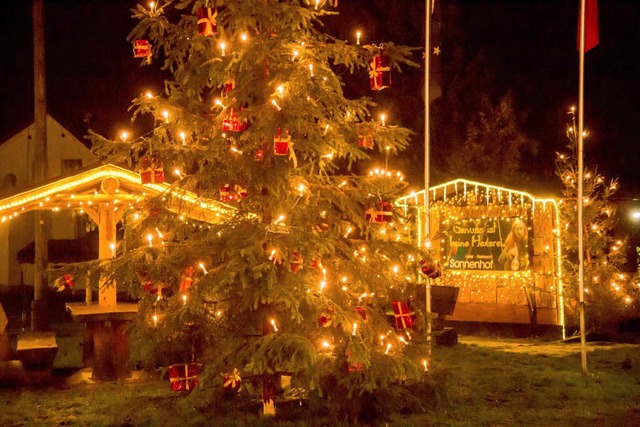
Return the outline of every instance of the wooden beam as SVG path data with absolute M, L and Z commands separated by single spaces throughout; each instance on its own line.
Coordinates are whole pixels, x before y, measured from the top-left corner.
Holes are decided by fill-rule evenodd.
M 34 182 L 41 182 L 46 179 L 48 171 L 46 123 L 46 83 L 44 37 L 44 9 L 43 0 L 32 0 L 34 60 L 34 165 L 33 177 Z M 35 256 L 34 298 L 32 305 L 31 330 L 36 331 L 42 331 L 47 329 L 48 325 L 46 314 L 46 300 L 44 291 L 47 286 L 46 279 L 44 272 L 47 268 L 48 260 L 48 253 L 47 216 L 45 212 L 38 211 L 35 216 Z

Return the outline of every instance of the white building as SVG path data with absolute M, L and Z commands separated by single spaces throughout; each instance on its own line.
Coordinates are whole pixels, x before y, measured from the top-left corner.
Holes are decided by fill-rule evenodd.
M 0 146 L 0 199 L 9 196 L 40 183 L 34 183 L 34 154 L 35 150 L 34 125 L 32 124 L 4 142 Z M 21 283 L 33 284 L 33 264 L 18 264 L 17 253 L 34 239 L 34 213 L 30 212 L 0 224 L 0 285 L 17 285 Z M 47 181 L 66 175 L 73 171 L 98 162 L 98 158 L 83 144 L 51 116 L 47 115 L 47 145 L 48 167 Z M 62 211 L 50 216 L 49 239 L 76 239 L 86 234 L 86 230 L 72 213 Z

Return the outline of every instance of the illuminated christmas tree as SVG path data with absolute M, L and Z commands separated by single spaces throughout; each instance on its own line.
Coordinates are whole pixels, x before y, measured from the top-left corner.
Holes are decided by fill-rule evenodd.
M 589 331 L 609 329 L 621 320 L 633 313 L 637 313 L 638 295 L 637 277 L 632 273 L 625 273 L 622 269 L 626 261 L 625 247 L 628 237 L 616 235 L 617 218 L 614 197 L 619 186 L 616 179 L 608 180 L 594 169 L 584 166 L 583 205 L 584 281 L 586 325 Z M 563 267 L 563 280 L 565 287 L 565 297 L 578 318 L 578 241 L 577 194 L 578 177 L 577 154 L 577 129 L 573 109 L 571 113 L 572 121 L 567 130 L 568 144 L 566 153 L 558 153 L 556 160 L 556 172 L 564 184 L 563 199 L 560 204 L 560 210 L 562 225 L 560 231 L 565 259 Z
M 359 32 L 350 43 L 320 32 L 322 18 L 336 13 L 332 2 L 255 0 L 186 1 L 139 7 L 133 13 L 139 22 L 130 35 L 136 58 L 171 72 L 163 95 L 147 93 L 134 100 L 134 116 L 153 117 L 154 127 L 142 136 L 126 141 L 93 136 L 97 151 L 107 159 L 139 168 L 144 183 L 171 182 L 174 189 L 199 195 L 204 212 L 214 199 L 234 214 L 204 213 L 200 221 L 172 211 L 180 202 L 168 194 L 124 215 L 125 236 L 119 245 L 118 256 L 103 268 L 141 297 L 137 334 L 148 345 L 152 362 L 193 364 L 199 369 L 200 388 L 209 387 L 232 394 L 253 392 L 262 397 L 264 414 L 274 414 L 276 394 L 288 382 L 308 395 L 357 395 L 384 389 L 391 384 L 420 379 L 427 351 L 421 337 L 424 320 L 415 297 L 420 261 L 426 257 L 409 244 L 411 229 L 407 215 L 392 204 L 406 184 L 400 172 L 377 168 L 366 174 L 355 173 L 373 160 L 400 152 L 409 146 L 411 131 L 384 121 L 369 98 L 347 99 L 340 74 L 353 73 L 370 82 L 371 90 L 392 90 L 391 72 L 401 65 L 412 66 L 411 48 L 386 43 L 382 46 L 361 43 Z

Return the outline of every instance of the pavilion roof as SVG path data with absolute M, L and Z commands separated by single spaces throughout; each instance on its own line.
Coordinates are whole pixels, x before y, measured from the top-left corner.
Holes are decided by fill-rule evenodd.
M 83 209 L 96 203 L 105 202 L 122 205 L 127 208 L 152 197 L 166 197 L 169 209 L 177 214 L 184 215 L 192 219 L 212 223 L 218 223 L 233 217 L 237 208 L 218 201 L 201 197 L 195 194 L 168 183 L 158 183 L 142 184 L 139 174 L 114 164 L 102 164 L 97 166 L 87 168 L 23 191 L 12 196 L 0 200 L 0 222 L 5 222 L 23 213 L 35 210 Z M 113 192 L 105 189 L 103 183 L 109 183 L 116 188 Z

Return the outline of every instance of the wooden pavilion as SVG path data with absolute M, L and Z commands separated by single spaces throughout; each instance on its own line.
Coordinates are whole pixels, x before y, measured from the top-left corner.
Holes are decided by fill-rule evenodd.
M 139 174 L 112 164 L 103 164 L 77 171 L 72 175 L 60 178 L 0 200 L 0 223 L 10 226 L 11 220 L 26 212 L 37 210 L 48 210 L 55 212 L 66 209 L 84 211 L 99 228 L 98 259 L 110 259 L 116 255 L 116 226 L 127 210 L 152 197 L 162 196 L 168 203 L 168 208 L 175 213 L 190 219 L 211 223 L 217 223 L 232 217 L 236 208 L 220 202 L 202 198 L 164 182 L 143 184 Z M 85 322 L 93 340 L 94 378 L 99 380 L 121 378 L 129 375 L 128 324 L 137 314 L 137 303 L 118 303 L 116 299 L 117 283 L 106 283 L 103 279 L 99 288 L 97 304 L 91 301 L 89 289 L 86 303 L 67 303 L 67 309 L 76 321 Z

